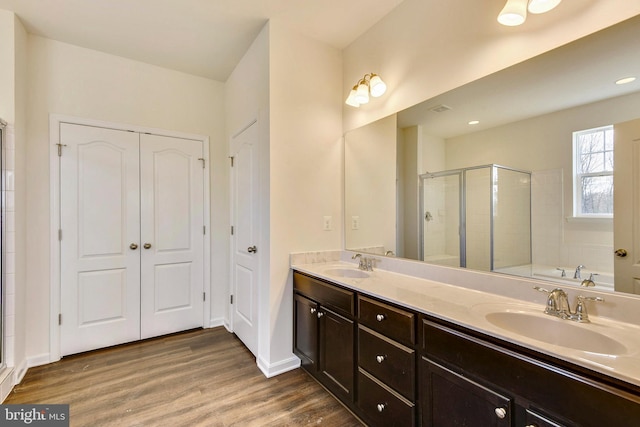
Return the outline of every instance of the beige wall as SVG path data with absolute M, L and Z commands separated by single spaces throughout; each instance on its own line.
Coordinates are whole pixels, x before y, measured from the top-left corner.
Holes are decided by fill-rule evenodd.
M 345 134 L 345 161 L 347 174 L 345 178 L 345 232 L 347 247 L 352 250 L 364 250 L 368 248 L 379 248 L 379 253 L 383 254 L 389 250 L 396 252 L 396 188 L 397 122 L 395 114 Z M 359 226 L 355 230 L 352 223 L 354 217 L 358 217 Z
M 584 0 L 577 12 L 563 3 L 551 13 L 540 16 L 530 16 L 526 23 L 519 27 L 505 27 L 496 23 L 497 15 L 504 4 L 503 0 L 482 1 L 452 0 L 437 2 L 425 2 L 421 0 L 404 0 L 401 4 L 343 51 L 343 100 L 356 81 L 366 73 L 377 72 L 388 85 L 387 94 L 357 109 L 344 105 L 344 128 L 349 130 L 396 112 L 477 79 L 609 26 L 640 13 L 640 2 L 625 0 L 610 0 L 604 1 Z
M 53 113 L 92 119 L 205 135 L 210 137 L 212 265 L 212 294 L 226 286 L 228 272 L 228 166 L 224 139 L 223 84 L 218 82 L 31 35 L 29 39 L 29 60 L 27 77 L 29 84 L 27 112 L 29 118 L 27 188 L 27 226 L 26 250 L 29 255 L 26 281 L 29 298 L 26 314 L 28 320 L 26 332 L 28 357 L 41 361 L 46 360 L 49 349 L 50 308 L 49 304 L 50 274 L 49 228 L 50 224 L 49 127 L 49 115 Z M 225 303 L 212 298 L 212 319 L 222 321 Z
M 273 366 L 292 357 L 292 282 L 289 267 L 289 254 L 293 252 L 340 249 L 342 245 L 342 148 L 341 79 L 342 61 L 340 51 L 289 30 L 276 21 L 271 21 L 269 67 L 270 107 L 270 144 L 269 151 L 270 185 L 270 270 L 269 323 L 269 353 L 260 354 Z M 332 216 L 333 228 L 329 231 L 323 231 L 323 216 Z M 313 80 L 321 76 L 319 82 Z

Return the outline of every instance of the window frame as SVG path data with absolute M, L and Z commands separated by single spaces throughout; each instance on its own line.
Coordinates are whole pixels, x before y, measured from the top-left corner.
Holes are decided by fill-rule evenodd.
M 580 151 L 578 146 L 580 135 L 602 132 L 613 131 L 613 125 L 602 126 L 573 132 L 572 136 L 573 180 L 573 217 L 583 219 L 613 219 L 613 201 L 612 199 L 611 213 L 586 213 L 582 211 L 582 197 L 583 193 L 582 178 L 589 177 L 603 177 L 610 176 L 613 181 L 614 173 L 613 169 L 609 171 L 603 171 L 584 173 L 577 172 L 581 170 Z M 601 152 L 605 153 L 608 151 L 605 146 Z M 612 155 L 614 149 L 611 149 Z

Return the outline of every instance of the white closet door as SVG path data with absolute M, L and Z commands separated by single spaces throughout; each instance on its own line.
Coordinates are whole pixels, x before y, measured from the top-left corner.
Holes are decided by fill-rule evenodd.
M 60 142 L 65 145 L 60 161 L 61 215 L 62 238 L 61 243 L 61 354 L 66 355 L 140 339 L 140 290 L 139 205 L 139 134 L 130 132 L 61 123 Z
M 261 249 L 257 247 L 259 232 L 259 187 L 258 142 L 258 124 L 254 124 L 232 139 L 232 152 L 234 163 L 231 174 L 232 184 L 232 212 L 235 230 L 232 240 L 232 283 L 234 300 L 232 311 L 233 331 L 252 353 L 257 356 L 258 348 L 259 316 L 258 305 L 258 280 L 260 276 L 259 269 L 260 265 L 257 251 Z
M 204 247 L 203 222 L 203 183 L 204 169 L 200 160 L 202 156 L 202 142 L 162 136 L 142 134 L 140 148 L 141 188 L 141 266 L 142 272 L 141 295 L 141 338 L 146 338 L 203 326 L 203 253 Z

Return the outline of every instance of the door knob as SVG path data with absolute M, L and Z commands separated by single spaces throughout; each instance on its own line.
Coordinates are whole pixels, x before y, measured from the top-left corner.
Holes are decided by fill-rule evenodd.
M 150 243 L 146 243 L 142 246 L 146 249 L 150 249 L 152 245 Z
M 614 252 L 616 256 L 623 258 L 627 256 L 627 251 L 624 249 L 618 249 Z
M 247 251 L 250 253 L 255 253 L 257 252 L 257 248 L 254 244 L 254 246 L 248 247 Z
M 135 243 L 131 243 L 130 245 L 130 249 L 132 250 L 136 250 L 138 247 L 139 246 Z

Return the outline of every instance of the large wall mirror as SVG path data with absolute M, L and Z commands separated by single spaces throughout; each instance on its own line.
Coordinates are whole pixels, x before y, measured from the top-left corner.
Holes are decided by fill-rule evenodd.
M 347 133 L 345 139 L 345 248 L 381 256 L 394 256 L 451 266 L 538 278 L 578 286 L 595 285 L 595 289 L 640 293 L 640 268 L 635 264 L 640 255 L 640 147 L 640 109 L 640 16 L 631 19 Z M 615 84 L 618 79 L 635 75 L 639 79 L 627 84 Z M 579 140 L 579 156 L 573 151 Z

